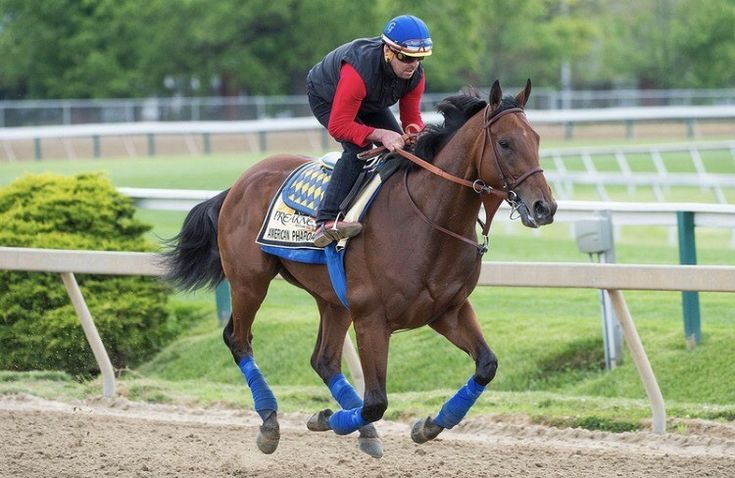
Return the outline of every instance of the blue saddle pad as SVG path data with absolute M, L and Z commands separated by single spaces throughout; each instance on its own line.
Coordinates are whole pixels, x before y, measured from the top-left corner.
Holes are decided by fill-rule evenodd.
M 344 266 L 345 249 L 337 249 L 335 242 L 325 248 L 317 248 L 313 243 L 316 227 L 316 212 L 331 177 L 332 164 L 329 164 L 329 158 L 322 158 L 322 161 L 310 161 L 294 170 L 285 181 L 272 200 L 256 241 L 264 252 L 297 262 L 327 265 L 332 284 L 341 302 L 347 307 L 347 287 Z M 394 162 L 388 167 L 383 163 L 377 163 L 373 171 L 380 178 L 373 178 L 382 182 L 396 170 L 398 162 Z M 379 189 L 378 186 L 362 212 L 363 216 Z

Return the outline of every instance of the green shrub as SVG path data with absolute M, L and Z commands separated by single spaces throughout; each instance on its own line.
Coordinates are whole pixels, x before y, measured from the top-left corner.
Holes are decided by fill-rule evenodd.
M 135 210 L 130 199 L 118 193 L 107 178 L 99 174 L 84 174 L 73 177 L 45 174 L 23 177 L 0 191 L 0 246 L 127 251 L 149 251 L 155 248 L 144 240 L 143 235 L 150 227 L 133 218 Z M 97 372 L 96 363 L 59 275 L 54 273 L 16 272 L 0 271 L 0 370 L 62 370 L 74 375 L 88 376 Z M 124 368 L 148 359 L 179 331 L 175 318 L 169 318 L 167 307 L 168 288 L 156 278 L 127 276 L 78 275 L 77 280 L 114 367 Z

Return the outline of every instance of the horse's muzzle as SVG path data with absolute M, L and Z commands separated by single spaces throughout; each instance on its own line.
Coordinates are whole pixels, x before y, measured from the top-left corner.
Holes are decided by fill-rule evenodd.
M 533 216 L 535 221 L 539 226 L 544 225 L 551 224 L 553 221 L 554 215 L 557 209 L 557 203 L 554 201 L 549 202 L 545 200 L 539 200 L 534 203 L 533 208 Z
M 522 223 L 526 226 L 532 228 L 537 228 L 543 225 L 551 224 L 555 213 L 557 209 L 556 201 L 536 200 L 530 208 L 522 201 L 518 208 Z

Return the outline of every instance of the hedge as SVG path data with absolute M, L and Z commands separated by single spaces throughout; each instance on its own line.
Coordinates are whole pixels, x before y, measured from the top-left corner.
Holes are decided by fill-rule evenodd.
M 0 245 L 19 247 L 127 251 L 151 251 L 156 247 L 143 238 L 150 227 L 134 218 L 135 209 L 130 199 L 118 193 L 103 174 L 81 174 L 73 177 L 43 174 L 24 176 L 0 191 Z M 91 376 L 99 371 L 59 275 L 50 273 L 0 271 L 0 370 L 62 370 L 77 376 Z M 167 309 L 169 288 L 156 278 L 131 276 L 76 275 L 78 282 L 115 368 L 120 369 L 135 365 L 149 358 L 177 334 L 180 323 Z

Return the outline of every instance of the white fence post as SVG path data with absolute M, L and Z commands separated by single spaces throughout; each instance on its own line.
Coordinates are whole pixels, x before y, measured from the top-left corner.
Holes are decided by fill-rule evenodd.
M 652 415 L 652 429 L 654 433 L 661 434 L 666 431 L 666 415 L 663 397 L 643 346 L 622 294 L 619 290 L 608 290 L 615 311 L 624 333 L 625 340 L 631 352 L 633 360 L 645 389 L 651 405 Z
M 517 287 L 588 288 L 608 290 L 633 358 L 646 390 L 653 414 L 653 431 L 660 434 L 665 431 L 665 409 L 662 395 L 620 290 L 657 290 L 735 292 L 735 266 L 683 266 L 582 263 L 539 263 L 485 262 L 481 268 L 478 285 Z M 71 271 L 86 273 L 118 275 L 144 275 L 159 276 L 163 271 L 157 254 L 91 251 L 52 250 L 0 247 L 0 270 L 44 271 L 61 273 L 63 279 L 103 375 L 103 390 L 106 397 L 114 395 L 114 371 Z M 364 387 L 357 357 L 348 335 L 342 350 L 358 388 Z
M 108 355 L 86 304 L 80 290 L 73 273 L 69 272 L 62 272 L 61 277 L 80 321 L 86 337 L 102 374 L 103 384 L 103 395 L 106 397 L 113 397 L 115 393 L 115 383 L 114 370 Z

